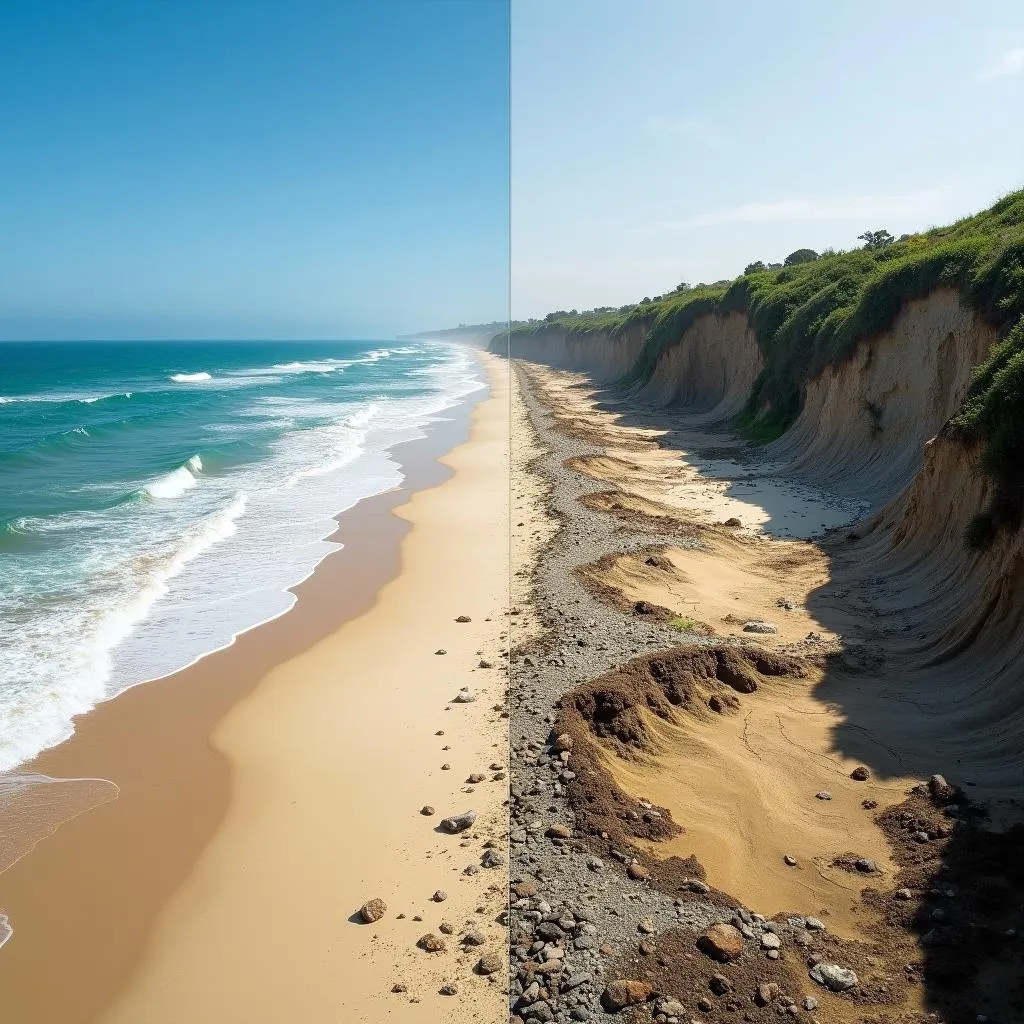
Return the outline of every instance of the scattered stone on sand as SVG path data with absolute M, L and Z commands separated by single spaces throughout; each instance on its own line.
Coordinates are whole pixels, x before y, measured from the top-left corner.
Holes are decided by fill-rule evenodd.
M 458 994 L 458 987 L 453 983 L 446 983 L 438 990 L 440 995 L 447 996 L 454 996 Z
M 421 809 L 420 813 L 424 816 L 433 816 L 436 812 L 434 807 L 430 805 L 424 805 Z
M 786 854 L 783 859 L 785 863 L 789 866 L 794 867 L 798 864 L 797 858 L 790 854 Z
M 852 988 L 858 984 L 858 977 L 854 971 L 833 963 L 824 962 L 814 965 L 809 972 L 810 979 L 832 991 L 840 992 Z
M 780 993 L 780 988 L 778 984 L 773 982 L 763 982 L 758 984 L 755 997 L 756 1003 L 761 1006 L 768 1006 L 777 999 Z
M 392 993 L 403 993 L 407 992 L 407 986 L 403 983 L 397 982 L 392 985 L 391 990 Z
M 877 808 L 878 804 L 876 800 L 872 799 L 866 799 L 862 801 L 862 807 L 867 810 L 872 810 Z
M 446 771 L 450 770 L 451 768 L 451 764 L 446 762 L 441 765 L 441 770 Z
M 640 932 L 647 935 L 654 934 L 656 930 L 656 928 L 652 918 L 648 917 L 639 922 L 637 927 Z
M 471 946 L 480 946 L 485 944 L 486 940 L 483 934 L 476 930 L 470 930 L 463 935 L 461 940 L 464 945 Z
M 460 623 L 468 623 L 472 621 L 470 616 L 462 614 L 458 616 L 455 620 L 455 622 Z
M 460 814 L 447 817 L 441 821 L 441 828 L 452 835 L 463 831 L 471 827 L 477 821 L 477 813 L 471 809 Z
M 506 859 L 504 855 L 493 849 L 489 849 L 484 854 L 481 861 L 482 866 L 486 868 L 495 868 L 504 866 L 506 863 Z
M 568 839 L 572 837 L 572 830 L 567 826 L 560 823 L 556 823 L 548 828 L 545 833 L 549 838 L 556 839 Z
M 485 659 L 481 659 L 478 663 L 478 668 L 483 669 L 489 669 L 493 667 L 493 664 L 489 661 Z
M 452 935 L 454 932 L 454 926 L 449 922 L 443 920 L 439 925 L 439 931 L 445 935 Z
M 627 1007 L 644 1002 L 650 998 L 653 990 L 651 985 L 644 981 L 623 979 L 610 981 L 601 996 L 601 1001 L 606 1010 L 610 1012 L 617 1012 Z
M 504 967 L 504 959 L 497 953 L 492 952 L 481 957 L 477 963 L 475 969 L 478 974 L 487 976 L 498 972 Z
M 772 623 L 760 620 L 753 620 L 745 622 L 742 628 L 743 632 L 758 634 L 776 634 L 778 631 L 777 627 Z
M 552 745 L 553 749 L 558 753 L 571 751 L 573 746 L 573 740 L 571 735 L 564 733 L 558 736 Z
M 485 781 L 486 776 L 481 773 L 472 773 L 467 777 L 466 782 L 473 785 L 481 783 Z
M 912 899 L 912 891 L 908 888 L 899 888 L 893 894 L 894 898 L 899 900 L 906 901 Z
M 865 766 L 857 766 L 850 774 L 850 778 L 856 781 L 866 781 L 870 776 L 870 770 Z
M 438 889 L 434 892 L 431 898 L 434 902 L 443 902 L 448 898 L 447 893 L 443 890 Z
M 533 897 L 538 894 L 538 888 L 535 882 L 527 880 L 523 880 L 515 883 L 511 888 L 516 897 L 521 899 Z
M 453 699 L 453 703 L 469 703 L 477 700 L 476 694 L 468 687 L 462 687 Z
M 723 525 L 727 527 L 734 528 L 743 526 L 741 520 L 735 517 L 731 517 L 724 521 Z
M 820 791 L 815 794 L 817 799 L 824 801 L 828 801 L 832 799 L 832 794 L 828 791 Z
M 650 876 L 650 871 L 644 865 L 637 861 L 632 861 L 627 867 L 627 874 L 631 879 L 641 881 L 647 880 Z
M 443 952 L 447 950 L 447 943 L 439 936 L 432 933 L 428 933 L 420 937 L 416 944 L 421 949 L 429 953 Z
M 736 959 L 742 952 L 744 947 L 744 937 L 738 929 L 731 925 L 719 922 L 710 926 L 703 934 L 698 941 L 699 948 L 707 955 L 717 960 L 725 962 Z
M 373 923 L 381 919 L 387 911 L 387 907 L 384 901 L 379 898 L 374 898 L 363 904 L 359 912 L 361 919 L 366 923 Z
M 929 792 L 934 799 L 940 802 L 947 802 L 952 800 L 956 795 L 956 789 L 940 774 L 933 774 L 928 781 L 928 788 Z
M 717 995 L 723 995 L 732 991 L 734 986 L 732 980 L 721 974 L 713 974 L 710 978 L 708 983 L 711 991 Z
M 777 935 L 772 932 L 764 932 L 761 936 L 760 942 L 762 947 L 767 950 L 778 950 L 781 946 L 781 940 Z
M 435 651 L 435 655 L 446 655 L 447 651 L 444 649 L 438 649 Z

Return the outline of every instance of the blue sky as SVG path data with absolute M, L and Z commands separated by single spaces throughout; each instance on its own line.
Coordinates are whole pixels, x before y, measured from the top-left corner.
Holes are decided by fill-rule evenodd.
M 798 247 L 852 248 L 864 229 L 885 227 L 897 234 L 955 220 L 1024 185 L 1024 5 L 1017 0 L 884 0 L 774 0 L 770 3 L 681 0 L 514 0 L 512 11 L 512 310 L 516 316 L 538 316 L 552 309 L 617 305 L 672 288 L 678 283 L 733 277 L 752 259 L 779 260 Z
M 508 283 L 508 6 L 501 0 L 359 0 L 70 2 L 6 0 L 0 6 L 0 337 L 369 337 L 506 315 Z

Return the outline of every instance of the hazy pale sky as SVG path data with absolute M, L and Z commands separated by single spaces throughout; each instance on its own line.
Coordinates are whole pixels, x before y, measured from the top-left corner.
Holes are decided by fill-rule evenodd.
M 392 333 L 506 315 L 508 281 L 508 5 L 502 0 L 3 0 L 0 11 L 0 338 L 388 337 Z
M 514 316 L 539 316 L 553 309 L 618 305 L 673 288 L 678 283 L 734 277 L 752 260 L 779 261 L 796 248 L 850 248 L 863 230 L 884 227 L 897 234 L 951 221 L 988 205 L 1005 192 L 1024 186 L 1024 5 L 1018 0 L 884 0 L 700 2 L 677 0 L 514 0 L 512 10 L 512 304 Z

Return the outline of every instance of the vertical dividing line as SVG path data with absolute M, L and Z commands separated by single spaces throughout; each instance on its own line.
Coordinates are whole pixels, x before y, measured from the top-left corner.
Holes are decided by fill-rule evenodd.
M 512 255 L 512 196 L 511 192 L 512 158 L 512 0 L 507 0 L 507 51 L 508 65 L 507 116 L 507 166 L 506 189 L 507 241 L 506 246 L 507 268 L 506 318 L 507 422 L 508 435 L 507 446 L 508 485 L 507 498 L 507 612 L 511 611 L 512 604 L 514 559 L 513 540 L 513 426 L 514 403 L 512 390 L 514 386 L 511 343 Z M 513 774 L 511 740 L 512 664 L 511 657 L 513 616 L 509 614 L 505 616 L 508 624 L 506 661 L 507 668 L 505 701 L 507 716 L 506 738 L 508 763 L 507 784 L 507 821 L 506 861 L 507 865 L 506 908 L 507 961 L 505 982 L 510 992 L 511 980 L 511 881 L 512 877 L 511 832 L 511 789 Z

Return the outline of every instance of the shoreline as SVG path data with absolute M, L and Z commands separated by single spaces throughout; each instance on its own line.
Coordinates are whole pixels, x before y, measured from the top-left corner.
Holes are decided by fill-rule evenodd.
M 77 721 L 75 736 L 21 768 L 61 779 L 95 776 L 113 779 L 120 788 L 118 798 L 68 820 L 33 851 L 0 876 L 0 903 L 15 932 L 0 956 L 0 978 L 9 1010 L 20 1022 L 97 1020 L 139 967 L 160 913 L 189 877 L 198 859 L 222 826 L 231 805 L 239 771 L 224 751 L 210 744 L 210 737 L 232 711 L 251 697 L 266 676 L 369 613 L 379 604 L 384 587 L 402 577 L 405 550 L 416 526 L 398 512 L 420 494 L 442 489 L 458 475 L 449 463 L 452 454 L 477 442 L 466 442 L 484 404 L 493 403 L 500 377 L 491 366 L 491 387 L 448 411 L 452 421 L 434 423 L 425 438 L 407 442 L 392 450 L 405 475 L 401 487 L 363 500 L 339 516 L 338 530 L 330 537 L 345 544 L 320 562 L 311 576 L 293 589 L 298 599 L 288 612 L 239 635 L 235 642 L 210 654 L 183 671 L 130 688 Z M 44 983 L 59 968 L 62 985 Z

